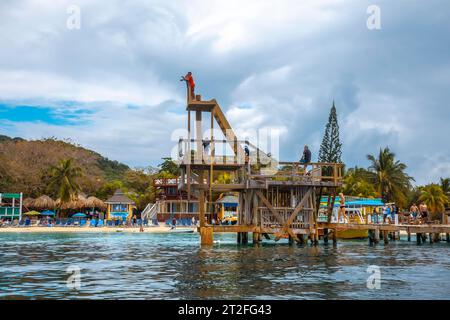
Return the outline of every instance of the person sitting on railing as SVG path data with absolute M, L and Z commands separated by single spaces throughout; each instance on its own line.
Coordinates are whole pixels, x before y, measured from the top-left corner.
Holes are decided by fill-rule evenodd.
M 413 203 L 413 204 L 410 208 L 410 214 L 412 217 L 414 221 L 416 219 L 418 215 L 419 209 L 416 204 L 417 203 Z
M 304 174 L 306 174 L 306 172 L 307 164 L 311 162 L 311 152 L 308 147 L 309 146 L 305 145 L 304 148 L 302 157 L 299 162 L 304 165 Z

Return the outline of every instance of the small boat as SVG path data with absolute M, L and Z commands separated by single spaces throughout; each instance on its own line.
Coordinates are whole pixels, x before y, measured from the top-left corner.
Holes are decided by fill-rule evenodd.
M 170 229 L 170 231 L 168 232 L 173 233 L 194 233 L 194 230 L 192 229 Z
M 374 208 L 378 208 L 384 205 L 381 199 L 368 199 L 348 196 L 345 208 L 345 212 L 346 218 L 342 217 L 340 223 L 366 224 Z M 339 239 L 364 239 L 368 237 L 368 230 L 338 230 L 335 236 Z M 319 213 L 319 221 L 327 222 L 326 208 L 327 204 L 326 199 L 323 199 Z M 339 203 L 337 199 L 334 205 L 331 222 L 337 222 L 338 218 Z

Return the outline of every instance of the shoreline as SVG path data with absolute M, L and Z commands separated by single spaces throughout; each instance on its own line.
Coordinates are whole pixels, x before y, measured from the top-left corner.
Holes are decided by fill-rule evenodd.
M 197 232 L 195 227 L 177 227 L 174 232 L 169 226 L 163 226 L 145 227 L 143 232 L 140 231 L 140 227 L 72 227 L 55 227 L 35 226 L 30 227 L 8 227 L 0 228 L 0 233 L 113 233 L 117 232 L 136 233 L 182 233 L 182 231 L 186 231 L 186 233 L 192 231 Z

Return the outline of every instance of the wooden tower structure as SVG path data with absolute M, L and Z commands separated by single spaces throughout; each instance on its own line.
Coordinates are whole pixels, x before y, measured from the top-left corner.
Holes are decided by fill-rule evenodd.
M 202 245 L 213 245 L 213 234 L 217 232 L 236 232 L 238 243 L 247 243 L 251 232 L 253 242 L 261 242 L 263 237 L 268 238 L 273 235 L 275 239 L 288 238 L 290 242 L 318 241 L 319 229 L 317 218 L 320 200 L 323 193 L 335 195 L 336 189 L 342 185 L 342 164 L 332 163 L 309 163 L 305 165 L 297 162 L 281 162 L 262 151 L 248 141 L 238 139 L 216 100 L 203 101 L 200 95 L 192 97 L 187 87 L 187 108 L 188 118 L 187 125 L 188 137 L 179 139 L 179 165 L 181 173 L 179 188 L 187 192 L 188 200 L 194 193 L 199 202 L 199 230 Z M 214 225 L 207 217 L 207 213 L 214 213 L 213 193 L 236 191 L 239 196 L 238 221 L 237 225 Z M 221 132 L 222 139 L 218 139 L 212 134 L 217 131 Z M 324 239 L 328 237 L 328 230 L 321 230 Z M 202 136 L 205 131 L 209 133 L 207 137 Z M 205 122 L 209 128 L 204 130 Z M 334 203 L 334 199 L 330 199 L 329 203 Z

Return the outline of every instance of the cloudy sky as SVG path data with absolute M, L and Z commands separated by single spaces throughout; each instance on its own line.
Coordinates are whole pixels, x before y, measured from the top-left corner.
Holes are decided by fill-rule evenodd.
M 178 80 L 180 75 L 190 70 L 195 74 L 198 92 L 205 98 L 217 98 L 233 127 L 240 132 L 272 127 L 280 133 L 281 158 L 286 161 L 296 161 L 304 144 L 310 144 L 315 159 L 333 99 L 337 107 L 343 145 L 343 160 L 349 166 L 368 166 L 366 155 L 388 145 L 408 167 L 408 172 L 421 184 L 437 180 L 441 176 L 450 176 L 450 145 L 448 124 L 450 117 L 450 8 L 446 0 L 420 0 L 345 1 L 341 0 L 231 1 L 141 1 L 111 0 L 105 1 L 1 0 L 0 8 L 0 134 L 35 139 L 52 136 L 66 138 L 132 166 L 156 165 L 162 156 L 169 155 L 179 136 L 173 131 L 186 126 L 185 89 Z M 374 4 L 380 6 L 381 30 L 367 29 L 367 7 Z M 71 5 L 77 5 L 81 14 L 80 29 L 67 28 L 72 16 Z

